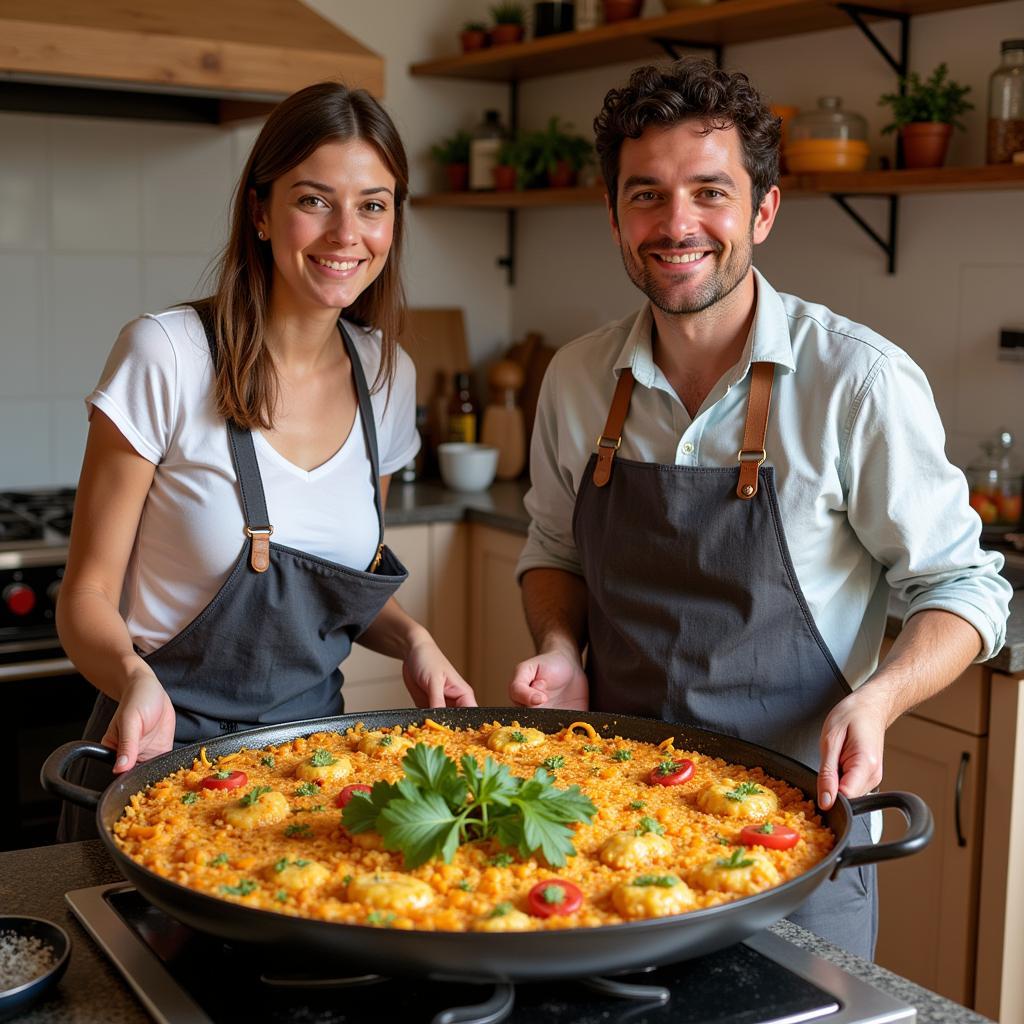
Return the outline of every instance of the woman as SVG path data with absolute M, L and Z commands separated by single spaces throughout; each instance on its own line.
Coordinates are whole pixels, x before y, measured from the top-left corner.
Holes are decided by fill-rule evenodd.
M 341 713 L 339 665 L 356 639 L 377 652 L 402 659 L 405 683 L 418 706 L 475 705 L 474 695 L 425 630 L 402 611 L 393 595 L 408 574 L 382 542 L 381 510 L 392 471 L 411 460 L 419 445 L 414 423 L 414 368 L 395 340 L 404 308 L 399 268 L 408 173 L 405 152 L 391 119 L 368 93 L 325 82 L 297 92 L 273 110 L 254 146 L 235 195 L 231 229 L 213 298 L 133 321 L 119 335 L 98 387 L 89 397 L 90 425 L 58 615 L 60 640 L 77 667 L 101 691 L 85 735 L 116 750 L 115 774 L 179 745 L 243 728 Z M 95 786 L 111 779 L 105 766 L 91 762 L 85 776 Z M 84 816 L 61 829 L 65 838 L 81 838 Z

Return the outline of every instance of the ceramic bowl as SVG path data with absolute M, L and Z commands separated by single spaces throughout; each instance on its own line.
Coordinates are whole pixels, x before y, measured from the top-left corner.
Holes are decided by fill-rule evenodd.
M 438 455 L 441 477 L 446 486 L 453 490 L 466 491 L 480 491 L 486 489 L 493 481 L 497 466 L 499 453 L 497 448 L 481 444 L 458 442 L 449 442 L 438 445 Z
M 870 150 L 867 143 L 859 140 L 825 139 L 806 139 L 789 143 L 785 148 L 785 157 L 788 171 L 792 173 L 806 173 L 836 171 L 858 172 L 863 170 L 866 166 Z
M 0 1020 L 5 1020 L 22 1013 L 48 990 L 58 982 L 67 968 L 70 957 L 71 943 L 67 934 L 61 927 L 47 920 L 23 916 L 0 916 L 0 958 L 6 960 L 9 949 L 5 948 L 4 940 L 11 936 L 15 939 L 33 938 L 50 947 L 54 956 L 54 963 L 49 969 L 21 984 L 10 988 L 0 989 Z

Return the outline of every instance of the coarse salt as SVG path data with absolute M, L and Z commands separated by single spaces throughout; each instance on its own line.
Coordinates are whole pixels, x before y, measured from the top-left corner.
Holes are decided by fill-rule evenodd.
M 0 932 L 0 992 L 17 988 L 43 975 L 54 967 L 57 959 L 51 946 L 37 937 L 20 935 L 13 931 Z

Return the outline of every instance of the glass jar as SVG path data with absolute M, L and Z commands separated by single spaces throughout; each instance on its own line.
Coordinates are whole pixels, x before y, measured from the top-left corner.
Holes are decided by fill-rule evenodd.
M 1001 430 L 995 442 L 987 442 L 982 445 L 983 458 L 967 468 L 971 505 L 982 519 L 983 527 L 1015 527 L 1020 523 L 1022 514 L 1022 491 L 1024 487 L 1021 469 L 1012 456 L 1013 436 L 1008 430 Z
M 1001 42 L 1002 61 L 989 78 L 987 136 L 987 164 L 1011 163 L 1014 153 L 1024 151 L 1024 39 L 1012 39 Z
M 495 110 L 487 110 L 483 121 L 473 132 L 470 144 L 469 171 L 469 189 L 474 190 L 493 190 L 495 186 L 493 169 L 497 164 L 498 153 L 502 143 L 508 134 L 501 120 L 499 112 Z
M 858 113 L 842 110 L 842 98 L 834 96 L 819 97 L 816 109 L 800 113 L 793 117 L 788 126 L 787 141 L 790 144 L 804 140 L 819 139 L 849 141 L 865 141 L 867 137 L 867 123 L 865 118 Z

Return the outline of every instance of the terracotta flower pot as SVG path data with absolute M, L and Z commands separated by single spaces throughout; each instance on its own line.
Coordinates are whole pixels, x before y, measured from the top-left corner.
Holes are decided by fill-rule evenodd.
M 462 191 L 466 190 L 468 186 L 469 166 L 465 163 L 447 164 L 444 169 L 446 174 L 449 191 Z
M 554 188 L 561 188 L 575 186 L 577 174 L 566 160 L 559 160 L 555 166 L 555 170 L 548 175 L 548 186 Z
M 633 18 L 639 17 L 643 4 L 643 0 L 603 0 L 603 20 L 607 23 L 616 22 Z
M 482 49 L 488 44 L 488 36 L 486 31 L 482 30 L 468 30 L 460 33 L 460 41 L 463 52 L 471 52 Z
M 490 40 L 492 45 L 502 45 L 520 42 L 523 36 L 523 26 L 520 24 L 511 24 L 506 23 L 494 25 L 490 30 Z
M 905 125 L 901 129 L 901 137 L 903 145 L 904 168 L 911 169 L 936 168 L 942 166 L 945 160 L 952 132 L 952 125 L 939 122 L 922 122 Z
M 517 173 L 515 167 L 508 165 L 497 165 L 492 170 L 496 191 L 506 191 L 515 190 L 517 183 Z

